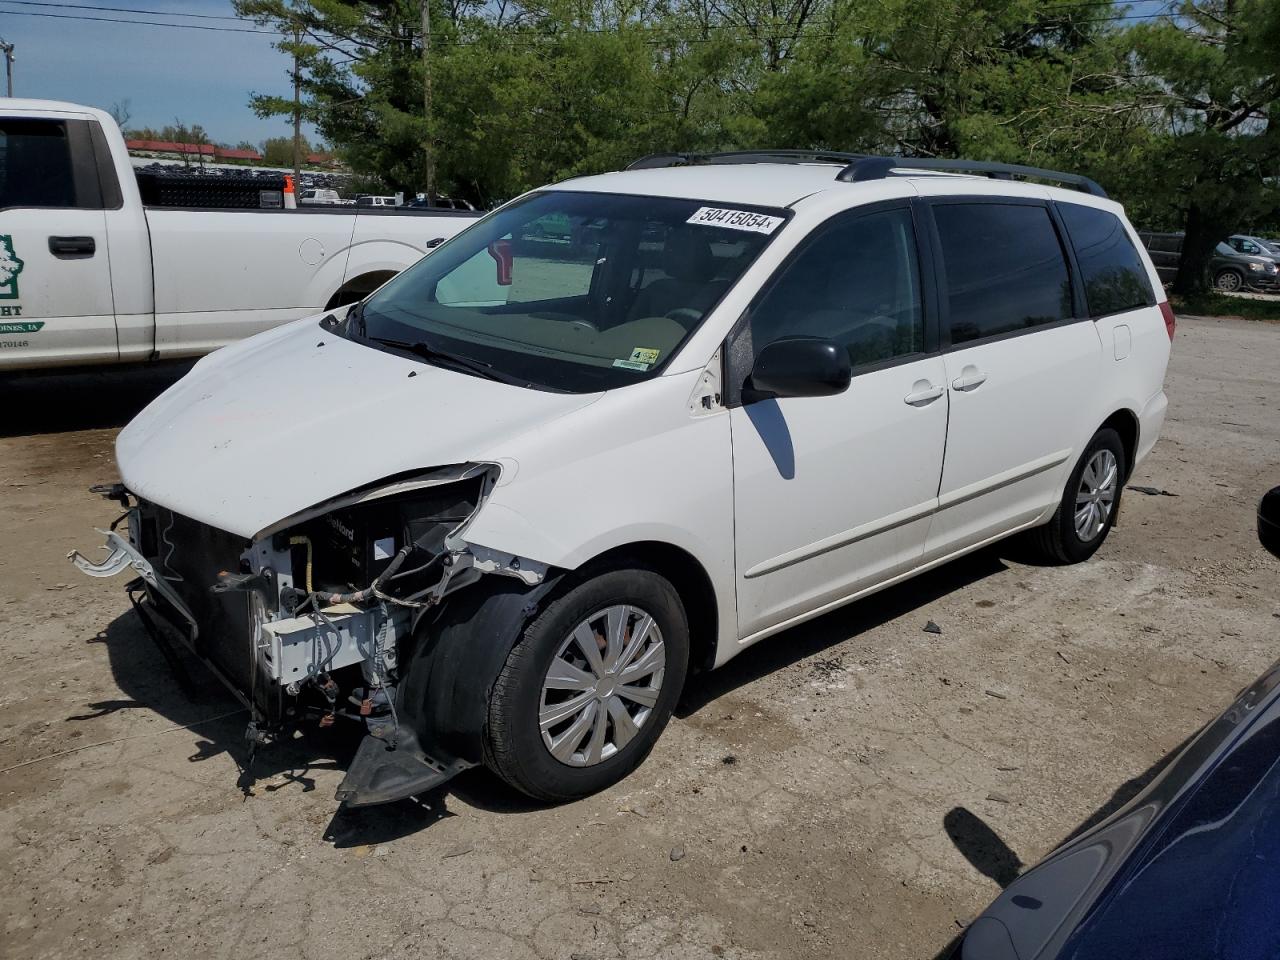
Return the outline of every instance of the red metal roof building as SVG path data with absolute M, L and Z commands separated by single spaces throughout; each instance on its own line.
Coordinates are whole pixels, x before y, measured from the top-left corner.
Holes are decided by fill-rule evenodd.
M 246 160 L 259 162 L 263 159 L 262 155 L 252 150 L 224 148 L 208 144 L 195 144 L 170 141 L 140 140 L 131 139 L 126 141 L 127 150 L 140 152 L 177 154 L 183 156 L 202 156 L 206 158 L 221 160 Z

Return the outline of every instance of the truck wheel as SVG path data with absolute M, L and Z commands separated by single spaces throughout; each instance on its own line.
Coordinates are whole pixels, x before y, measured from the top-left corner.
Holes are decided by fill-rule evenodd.
M 1127 470 L 1124 447 L 1117 432 L 1110 428 L 1103 428 L 1094 435 L 1069 478 L 1058 508 L 1049 522 L 1029 532 L 1030 546 L 1044 562 L 1060 564 L 1078 563 L 1088 559 L 1102 544 L 1114 523 Z
M 685 680 L 689 651 L 689 630 L 684 608 L 672 584 L 647 568 L 606 571 L 583 581 L 550 603 L 524 630 L 500 673 L 490 694 L 485 743 L 485 763 L 508 783 L 537 800 L 559 802 L 582 798 L 623 779 L 645 759 L 670 717 Z
M 1216 289 L 1227 292 L 1236 292 L 1242 289 L 1244 285 L 1244 279 L 1242 274 L 1235 270 L 1229 269 L 1225 269 L 1216 274 L 1214 280 L 1214 285 Z

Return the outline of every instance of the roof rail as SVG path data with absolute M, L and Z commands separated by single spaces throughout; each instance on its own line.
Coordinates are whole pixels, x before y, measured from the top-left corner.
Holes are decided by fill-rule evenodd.
M 999 179 L 1031 178 L 1069 186 L 1099 197 L 1107 197 L 1105 190 L 1095 181 L 1085 176 L 1022 165 L 973 160 L 880 156 L 835 151 L 817 150 L 778 149 L 774 150 L 749 150 L 712 153 L 661 153 L 648 155 L 628 164 L 627 170 L 651 169 L 709 164 L 768 163 L 840 163 L 845 165 L 836 178 L 839 182 L 863 182 L 887 178 L 899 170 L 914 170 L 976 174 Z
M 837 151 L 784 149 L 767 150 L 748 150 L 706 153 L 661 153 L 644 156 L 628 165 L 626 170 L 652 169 L 679 166 L 714 164 L 764 163 L 774 162 L 791 163 L 818 162 L 849 164 L 864 159 L 870 159 L 868 155 Z
M 1032 178 L 1070 186 L 1096 196 L 1107 198 L 1105 190 L 1095 181 L 1085 176 L 1022 165 L 961 159 L 878 157 L 862 157 L 851 162 L 837 176 L 837 180 L 843 182 L 861 182 L 883 179 L 902 169 L 980 174 L 999 179 Z

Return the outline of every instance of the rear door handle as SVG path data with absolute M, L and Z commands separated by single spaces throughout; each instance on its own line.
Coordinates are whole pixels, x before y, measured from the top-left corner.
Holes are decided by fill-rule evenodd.
M 904 397 L 904 402 L 913 406 L 924 406 L 941 397 L 944 392 L 943 386 L 936 386 L 926 380 L 921 380 L 913 384 L 913 392 Z
M 970 366 L 964 369 L 961 376 L 951 383 L 954 390 L 963 392 L 972 391 L 986 382 L 987 375 Z
M 93 236 L 51 236 L 47 239 L 50 253 L 58 257 L 80 257 L 93 256 L 96 251 L 96 242 Z

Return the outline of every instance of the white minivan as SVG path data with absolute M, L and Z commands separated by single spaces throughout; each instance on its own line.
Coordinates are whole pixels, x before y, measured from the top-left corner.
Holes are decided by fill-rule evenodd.
M 486 216 L 347 312 L 300 320 L 215 352 L 143 411 L 118 437 L 120 483 L 104 491 L 127 508 L 127 532 L 110 533 L 104 560 L 72 556 L 88 574 L 135 573 L 129 591 L 155 641 L 181 637 L 251 709 L 250 741 L 264 744 L 295 725 L 352 718 L 368 730 L 338 796 L 353 806 L 417 794 L 481 762 L 515 787 L 547 802 L 578 798 L 616 782 L 642 762 L 669 719 L 690 670 L 716 668 L 756 641 L 1014 533 L 1023 533 L 1048 562 L 1085 561 L 1110 531 L 1126 478 L 1156 441 L 1166 409 L 1163 382 L 1175 323 L 1157 276 L 1121 207 L 1083 177 L 999 164 L 778 152 L 645 158 L 626 170 L 534 190 Z

